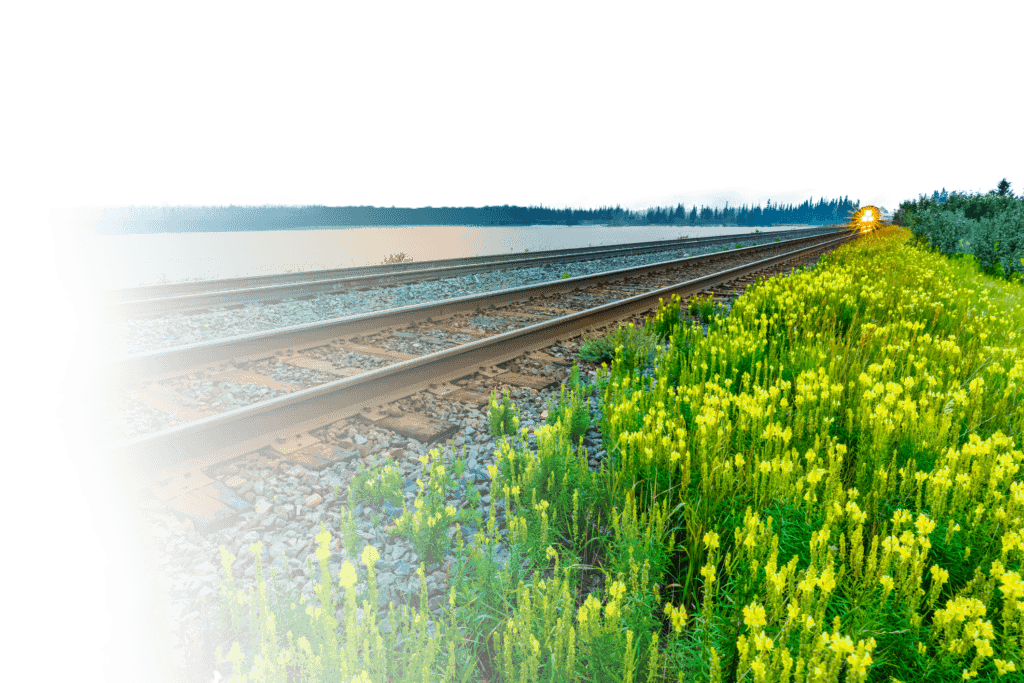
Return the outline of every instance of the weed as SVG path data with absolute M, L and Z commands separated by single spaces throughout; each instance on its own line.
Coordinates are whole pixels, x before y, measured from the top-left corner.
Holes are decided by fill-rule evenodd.
M 373 507 L 380 507 L 385 500 L 398 507 L 402 501 L 402 479 L 401 475 L 396 467 L 389 465 L 382 469 L 372 469 L 356 475 L 353 479 L 350 491 L 350 504 L 365 503 Z
M 403 252 L 394 253 L 385 258 L 383 262 L 384 265 L 391 264 L 409 262 L 413 261 L 413 258 Z
M 579 358 L 585 361 L 597 364 L 611 361 L 614 356 L 615 349 L 611 341 L 605 338 L 599 337 L 586 340 L 581 346 L 578 354 Z
M 568 392 L 565 383 L 561 387 L 559 399 L 549 398 L 547 424 L 552 425 L 560 421 L 568 426 L 571 440 L 575 443 L 588 430 L 591 424 L 591 419 L 588 395 L 589 391 L 585 390 L 579 379 L 579 366 L 574 362 L 570 376 Z
M 447 475 L 447 469 L 441 458 L 440 450 L 436 449 L 419 459 L 424 469 L 423 475 L 430 480 L 425 485 L 422 479 L 417 479 L 418 491 L 411 511 L 403 503 L 403 513 L 390 533 L 407 537 L 411 540 L 419 556 L 429 563 L 435 563 L 444 557 L 450 544 L 449 529 L 457 520 L 463 523 L 473 522 L 467 511 L 458 511 L 446 501 L 457 485 L 456 480 Z

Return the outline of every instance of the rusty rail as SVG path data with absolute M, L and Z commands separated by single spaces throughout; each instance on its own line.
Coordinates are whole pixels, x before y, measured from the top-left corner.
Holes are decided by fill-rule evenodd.
M 115 359 L 106 366 L 109 381 L 123 385 L 147 379 L 160 379 L 187 373 L 196 369 L 220 364 L 261 360 L 285 349 L 299 350 L 325 344 L 332 340 L 369 335 L 389 328 L 405 326 L 413 322 L 476 311 L 483 307 L 502 306 L 540 296 L 562 293 L 648 271 L 689 263 L 712 263 L 718 260 L 785 245 L 797 245 L 841 233 L 833 232 L 763 245 L 621 269 L 503 290 L 310 323 L 213 341 L 134 354 Z

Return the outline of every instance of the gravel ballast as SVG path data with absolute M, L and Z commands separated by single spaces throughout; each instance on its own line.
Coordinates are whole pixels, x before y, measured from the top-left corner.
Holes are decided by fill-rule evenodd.
M 340 508 L 349 502 L 347 491 L 356 474 L 394 464 L 402 474 L 404 503 L 411 508 L 417 492 L 416 478 L 429 482 L 419 458 L 439 446 L 450 477 L 455 457 L 465 458 L 466 470 L 447 502 L 462 510 L 469 505 L 466 493 L 471 486 L 481 495 L 477 510 L 485 524 L 492 501 L 487 465 L 494 465 L 497 441 L 490 432 L 486 408 L 444 403 L 422 393 L 397 404 L 457 425 L 456 435 L 444 444 L 423 444 L 368 424 L 356 423 L 332 431 L 331 443 L 341 460 L 317 473 L 267 456 L 249 456 L 219 469 L 219 478 L 232 480 L 233 489 L 255 506 L 229 526 L 204 536 L 152 501 L 147 533 L 156 540 L 156 580 L 169 596 L 166 624 L 175 648 L 174 665 L 184 668 L 188 663 L 188 644 L 218 618 L 209 607 L 218 602 L 223 574 L 219 545 L 236 557 L 233 574 L 237 589 L 245 591 L 255 586 L 255 558 L 248 546 L 263 541 L 263 565 L 268 578 L 271 570 L 299 596 L 314 601 L 313 588 L 319 574 L 314 538 L 323 523 L 332 535 L 329 565 L 336 584 L 341 563 L 348 559 L 356 566 L 359 578 L 356 590 L 359 601 L 367 596 L 365 568 L 357 558 L 366 544 L 374 545 L 382 558 L 376 568 L 379 591 L 378 624 L 386 624 L 387 604 L 417 606 L 421 587 L 416 572 L 422 561 L 410 540 L 386 533 L 402 511 L 387 503 L 381 506 L 350 504 L 359 540 L 356 548 L 343 547 Z M 520 410 L 521 425 L 532 430 L 543 425 L 542 414 L 551 398 L 558 398 L 558 385 L 542 391 L 512 387 L 510 394 Z M 447 600 L 446 574 L 453 547 L 446 558 L 425 568 L 431 618 L 439 618 Z M 592 469 L 597 469 L 604 454 L 596 427 L 583 437 Z M 493 499 L 499 529 L 505 527 L 504 498 Z M 496 551 L 499 562 L 508 564 L 508 543 L 503 540 Z M 229 681 L 230 664 L 220 664 L 219 673 Z M 475 529 L 463 528 L 463 538 L 470 544 Z M 210 651 L 220 644 L 227 650 L 230 643 L 207 643 L 203 646 Z M 598 398 L 591 397 L 592 412 L 598 413 Z

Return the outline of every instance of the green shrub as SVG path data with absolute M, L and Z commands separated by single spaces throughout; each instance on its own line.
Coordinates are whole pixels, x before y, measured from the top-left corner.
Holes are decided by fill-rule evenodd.
M 499 438 L 506 435 L 513 435 L 518 431 L 519 427 L 518 411 L 511 401 L 507 391 L 503 392 L 503 398 L 499 404 L 496 388 L 491 394 L 488 413 L 492 434 Z
M 916 239 L 933 247 L 945 255 L 966 254 L 973 256 L 983 272 L 998 277 L 1011 278 L 1024 272 L 1024 201 L 991 193 L 987 195 L 955 195 L 943 204 L 924 198 L 919 202 L 906 202 L 901 205 L 901 221 L 911 229 Z
M 381 469 L 371 469 L 356 475 L 353 479 L 350 491 L 350 504 L 365 503 L 371 506 L 379 507 L 385 500 L 396 506 L 400 505 L 402 501 L 402 476 L 396 467 L 389 465 Z
M 587 340 L 582 344 L 579 353 L 579 358 L 585 361 L 597 364 L 605 362 L 610 362 L 614 356 L 614 347 L 608 339 L 595 337 Z
M 653 328 L 658 337 L 659 341 L 664 341 L 670 336 L 674 328 L 678 327 L 681 323 L 681 297 L 678 295 L 673 295 L 667 303 L 662 299 L 659 300 L 659 306 L 652 322 Z
M 632 369 L 635 364 L 646 365 L 653 361 L 654 356 L 660 344 L 659 334 L 653 327 L 646 325 L 636 327 L 632 322 L 625 326 L 620 326 L 611 331 L 604 339 L 596 338 L 585 342 L 579 354 L 581 359 L 590 362 L 609 362 L 615 357 L 616 349 L 621 346 L 622 350 L 620 358 L 625 367 Z
M 403 504 L 403 513 L 390 533 L 406 537 L 411 540 L 419 556 L 429 563 L 434 563 L 444 558 L 450 545 L 449 530 L 454 522 L 470 523 L 474 521 L 470 512 L 466 510 L 458 511 L 446 501 L 457 486 L 457 480 L 448 474 L 439 449 L 419 458 L 424 468 L 424 475 L 430 477 L 427 484 L 417 478 L 418 491 L 411 511 Z
M 554 425 L 559 421 L 568 426 L 571 440 L 575 443 L 588 430 L 591 424 L 588 393 L 580 381 L 578 365 L 574 362 L 570 376 L 568 391 L 566 385 L 562 383 L 559 400 L 549 399 L 547 425 Z
M 688 306 L 688 311 L 691 316 L 699 318 L 703 323 L 708 324 L 719 317 L 722 313 L 721 306 L 709 295 L 703 297 L 697 296 L 691 299 Z

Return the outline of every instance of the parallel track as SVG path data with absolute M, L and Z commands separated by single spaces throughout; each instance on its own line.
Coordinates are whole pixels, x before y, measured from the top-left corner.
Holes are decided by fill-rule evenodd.
M 732 244 L 738 241 L 784 239 L 828 233 L 837 230 L 836 225 L 786 231 L 740 234 L 692 239 L 649 242 L 627 245 L 566 249 L 514 255 L 495 255 L 326 270 L 156 285 L 105 292 L 104 312 L 110 318 L 142 317 L 231 306 L 355 290 L 503 270 L 582 261 L 682 249 L 696 249 Z

